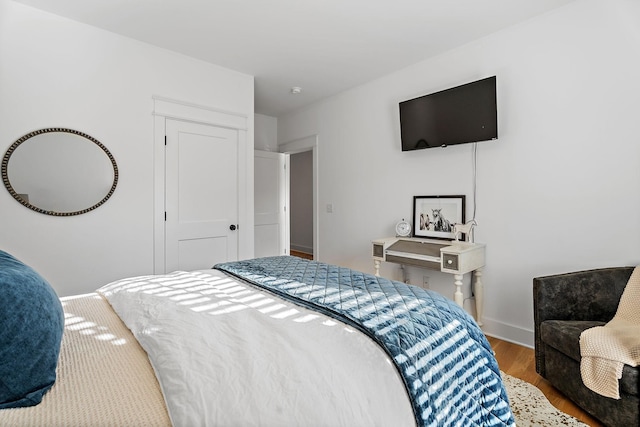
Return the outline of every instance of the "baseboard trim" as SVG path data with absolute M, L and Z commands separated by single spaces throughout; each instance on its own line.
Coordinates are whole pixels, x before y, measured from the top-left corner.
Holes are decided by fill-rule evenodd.
M 312 247 L 291 243 L 290 246 L 290 250 L 295 251 L 311 254 L 313 254 L 313 249 Z
M 486 335 L 529 348 L 534 348 L 534 334 L 533 330 L 526 329 L 518 326 L 512 325 L 489 318 L 483 316 L 483 330 Z

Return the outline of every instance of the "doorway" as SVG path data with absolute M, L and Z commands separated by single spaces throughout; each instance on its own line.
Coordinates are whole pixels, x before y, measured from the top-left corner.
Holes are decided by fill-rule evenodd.
M 210 268 L 217 263 L 238 260 L 238 154 L 239 148 L 237 130 L 178 120 L 166 119 L 165 184 L 165 271 L 181 270 L 186 271 Z
M 289 212 L 290 222 L 290 254 L 299 255 L 319 261 L 318 208 L 318 136 L 313 135 L 279 145 L 279 151 L 290 155 L 290 161 L 288 177 L 288 185 L 290 197 L 290 207 Z M 297 186 L 301 187 L 294 191 L 299 191 L 305 203 L 297 207 L 293 205 L 297 197 L 293 192 Z M 294 236 L 294 228 L 300 228 L 299 235 Z M 295 220 L 297 225 L 293 226 Z
M 290 155 L 289 185 L 290 199 L 290 254 L 304 258 L 313 259 L 314 250 L 313 239 L 313 151 L 309 150 Z
M 247 144 L 248 117 L 242 114 L 228 113 L 175 100 L 154 96 L 154 252 L 154 274 L 163 274 L 176 269 L 188 269 L 211 268 L 212 262 L 219 262 L 226 259 L 245 259 L 253 256 L 253 232 L 247 233 L 238 224 L 243 225 L 246 229 L 253 230 L 253 202 L 248 200 L 246 179 L 253 179 L 253 170 L 248 168 L 249 162 Z M 233 211 L 223 211 L 218 209 L 217 205 L 233 204 Z M 225 165 L 217 167 L 210 161 L 217 158 L 225 159 Z M 180 166 L 180 158 L 189 161 L 191 170 Z M 225 171 L 222 175 L 211 175 L 216 168 Z M 237 177 L 230 185 L 227 176 Z M 216 181 L 226 185 L 216 186 Z

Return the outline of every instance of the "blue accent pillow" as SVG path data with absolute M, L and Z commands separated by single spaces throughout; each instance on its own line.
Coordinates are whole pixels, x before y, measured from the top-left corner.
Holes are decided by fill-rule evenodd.
M 56 370 L 64 326 L 64 316 L 61 303 L 52 287 L 34 270 L 0 249 L 0 409 L 39 405 L 45 393 L 53 386 L 56 379 Z

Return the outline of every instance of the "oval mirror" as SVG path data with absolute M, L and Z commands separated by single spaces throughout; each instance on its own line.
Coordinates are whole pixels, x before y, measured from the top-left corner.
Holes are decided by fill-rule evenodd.
M 22 137 L 13 143 L 4 155 L 1 166 L 2 180 L 9 193 L 21 204 L 40 213 L 57 216 L 79 215 L 95 209 L 107 201 L 114 191 L 118 180 L 118 169 L 114 158 L 104 145 L 89 135 L 71 129 L 59 128 L 48 128 L 32 132 Z

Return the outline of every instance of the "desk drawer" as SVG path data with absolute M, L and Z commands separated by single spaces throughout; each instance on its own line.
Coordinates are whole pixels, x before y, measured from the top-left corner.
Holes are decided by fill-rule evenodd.
M 380 244 L 373 244 L 373 257 L 383 258 L 384 256 L 384 245 Z
M 427 261 L 413 258 L 404 257 L 393 255 L 388 255 L 387 253 L 386 260 L 388 262 L 399 263 L 399 264 L 416 266 L 419 267 L 434 270 L 440 270 L 440 262 Z
M 442 258 L 443 268 L 450 270 L 455 270 L 455 271 L 459 270 L 459 261 L 458 254 L 455 254 L 443 253 Z

